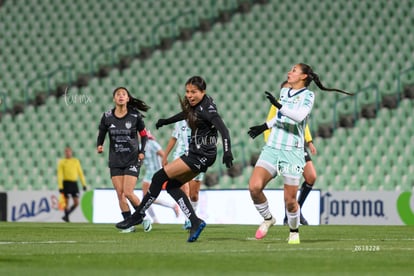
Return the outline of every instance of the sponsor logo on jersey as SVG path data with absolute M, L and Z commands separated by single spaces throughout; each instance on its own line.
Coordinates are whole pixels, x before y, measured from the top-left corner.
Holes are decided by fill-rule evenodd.
M 293 103 L 299 103 L 301 100 L 301 98 L 302 97 L 298 96 L 293 99 Z

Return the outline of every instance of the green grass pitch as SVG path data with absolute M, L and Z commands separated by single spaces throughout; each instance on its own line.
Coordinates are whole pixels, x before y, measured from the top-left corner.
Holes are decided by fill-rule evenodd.
M 273 226 L 264 240 L 254 240 L 257 225 L 208 225 L 195 243 L 186 242 L 188 234 L 180 225 L 170 224 L 154 224 L 152 232 L 144 233 L 141 226 L 137 226 L 137 233 L 120 234 L 112 224 L 62 223 L 23 223 L 1 222 L 0 227 L 0 275 L 150 275 L 306 275 L 411 275 L 414 270 L 414 226 L 338 226 L 332 225 L 300 226 L 301 245 L 287 245 L 288 228 L 284 226 Z

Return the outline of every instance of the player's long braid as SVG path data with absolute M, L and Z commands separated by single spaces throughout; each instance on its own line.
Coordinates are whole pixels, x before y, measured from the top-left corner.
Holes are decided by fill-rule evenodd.
M 179 95 L 179 99 L 183 112 L 185 113 L 187 122 L 189 127 L 193 130 L 196 129 L 196 121 L 197 119 L 195 111 L 191 106 L 187 98 L 186 97 L 182 98 Z M 206 83 L 202 77 L 198 76 L 194 76 L 187 80 L 187 81 L 185 85 L 191 84 L 197 86 L 198 90 L 205 91 L 207 86 Z
M 323 85 L 320 80 L 318 74 L 315 73 L 312 68 L 308 65 L 303 63 L 299 63 L 299 64 L 301 67 L 303 73 L 308 75 L 307 79 L 305 81 L 305 86 L 309 86 L 309 84 L 313 81 L 321 90 L 338 92 L 341 93 L 349 95 L 354 95 L 354 93 L 352 93 L 342 90 L 334 88 L 328 88 Z

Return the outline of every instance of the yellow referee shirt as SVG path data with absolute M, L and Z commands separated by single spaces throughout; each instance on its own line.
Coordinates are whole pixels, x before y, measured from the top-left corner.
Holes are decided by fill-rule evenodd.
M 59 160 L 57 174 L 58 182 L 58 186 L 59 190 L 64 188 L 63 187 L 63 181 L 71 181 L 76 182 L 79 178 L 81 182 L 83 187 L 86 187 L 86 183 L 82 168 L 80 162 L 77 158 L 65 158 Z

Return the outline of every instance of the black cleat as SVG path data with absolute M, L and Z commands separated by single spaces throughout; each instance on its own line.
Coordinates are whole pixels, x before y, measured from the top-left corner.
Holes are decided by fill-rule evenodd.
M 69 217 L 66 215 L 65 214 L 62 218 L 63 221 L 68 222 L 69 222 Z
M 205 228 L 206 224 L 203 220 L 200 220 L 200 224 L 196 227 L 193 227 L 191 228 L 189 237 L 187 241 L 190 242 L 194 242 L 196 241 L 203 230 Z
M 121 229 L 127 229 L 131 227 L 132 226 L 140 224 L 143 222 L 143 215 L 138 212 L 135 212 L 134 214 L 122 221 L 116 224 L 116 228 Z

